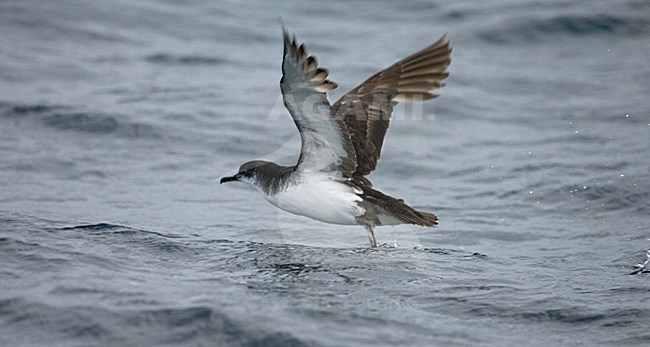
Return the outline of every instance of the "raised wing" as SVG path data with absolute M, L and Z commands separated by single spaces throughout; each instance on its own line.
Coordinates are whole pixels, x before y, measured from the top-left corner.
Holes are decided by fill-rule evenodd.
M 410 102 L 421 101 L 438 97 L 430 91 L 443 86 L 442 81 L 449 76 L 446 70 L 450 63 L 451 45 L 446 35 L 431 45 L 396 63 L 372 76 L 338 100 L 333 107 L 344 120 L 353 143 L 358 163 L 357 168 L 353 175 L 358 178 L 367 175 L 375 169 L 394 106 L 399 102 Z
M 353 145 L 342 117 L 335 112 L 327 99 L 325 92 L 338 87 L 335 83 L 326 79 L 328 75 L 327 70 L 318 67 L 316 58 L 307 54 L 304 44 L 297 45 L 295 37 L 291 37 L 283 27 L 284 45 L 284 54 L 282 68 L 283 76 L 280 82 L 284 104 L 289 111 L 301 135 L 302 146 L 297 168 L 324 171 L 339 171 L 349 176 L 356 168 L 356 158 Z

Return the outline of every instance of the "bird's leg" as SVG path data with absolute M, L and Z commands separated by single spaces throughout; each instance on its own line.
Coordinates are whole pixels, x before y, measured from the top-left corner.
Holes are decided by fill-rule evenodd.
M 376 248 L 377 246 L 377 245 L 373 229 L 371 225 L 364 225 L 365 229 L 366 229 L 367 233 L 370 243 L 371 248 Z

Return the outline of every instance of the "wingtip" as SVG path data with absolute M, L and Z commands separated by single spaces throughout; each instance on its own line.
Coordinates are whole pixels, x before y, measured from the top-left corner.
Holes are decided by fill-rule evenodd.
M 443 48 L 450 52 L 452 48 L 451 44 L 451 40 L 449 39 L 449 35 L 448 33 L 444 33 L 441 37 L 428 47 L 438 49 L 443 49 Z
M 284 33 L 288 32 L 287 31 L 287 28 L 281 16 L 278 16 L 277 19 L 279 25 L 283 32 Z
M 295 37 L 292 38 L 291 34 L 290 34 L 286 25 L 282 19 L 281 17 L 278 17 L 279 22 L 282 32 L 284 44 L 284 50 L 283 54 L 286 55 L 288 51 L 289 47 L 292 43 L 293 42 L 295 42 Z

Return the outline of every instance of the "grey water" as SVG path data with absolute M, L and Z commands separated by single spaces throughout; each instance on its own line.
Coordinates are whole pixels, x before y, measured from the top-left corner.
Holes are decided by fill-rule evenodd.
M 377 2 L 259 1 L 24 1 L 0 1 L 0 345 L 171 345 L 240 346 L 513 345 L 650 345 L 650 275 L 643 265 L 650 243 L 650 3 L 642 0 Z M 341 86 L 329 94 L 331 102 L 375 72 L 448 34 L 453 46 L 451 74 L 437 100 L 396 109 L 377 170 L 370 177 L 377 189 L 440 217 L 439 228 L 405 226 L 377 228 L 378 248 L 369 250 L 364 228 L 329 225 L 279 211 L 243 185 L 218 185 L 219 177 L 233 174 L 244 161 L 266 158 L 288 165 L 296 161 L 300 145 L 295 125 L 281 104 L 279 84 L 282 49 L 280 17 Z

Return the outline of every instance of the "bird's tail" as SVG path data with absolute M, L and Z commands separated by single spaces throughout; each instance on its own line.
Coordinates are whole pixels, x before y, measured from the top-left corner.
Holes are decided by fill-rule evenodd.
M 376 218 L 375 225 L 386 225 L 411 224 L 429 227 L 435 227 L 438 223 L 438 219 L 436 215 L 432 213 L 418 211 L 406 204 L 403 200 L 394 198 L 369 187 L 361 186 L 364 200 L 370 209 L 375 211 Z
M 423 220 L 426 224 L 423 223 L 422 225 L 432 227 L 437 225 L 438 223 L 438 218 L 435 214 L 421 211 L 415 211 L 421 215 Z

